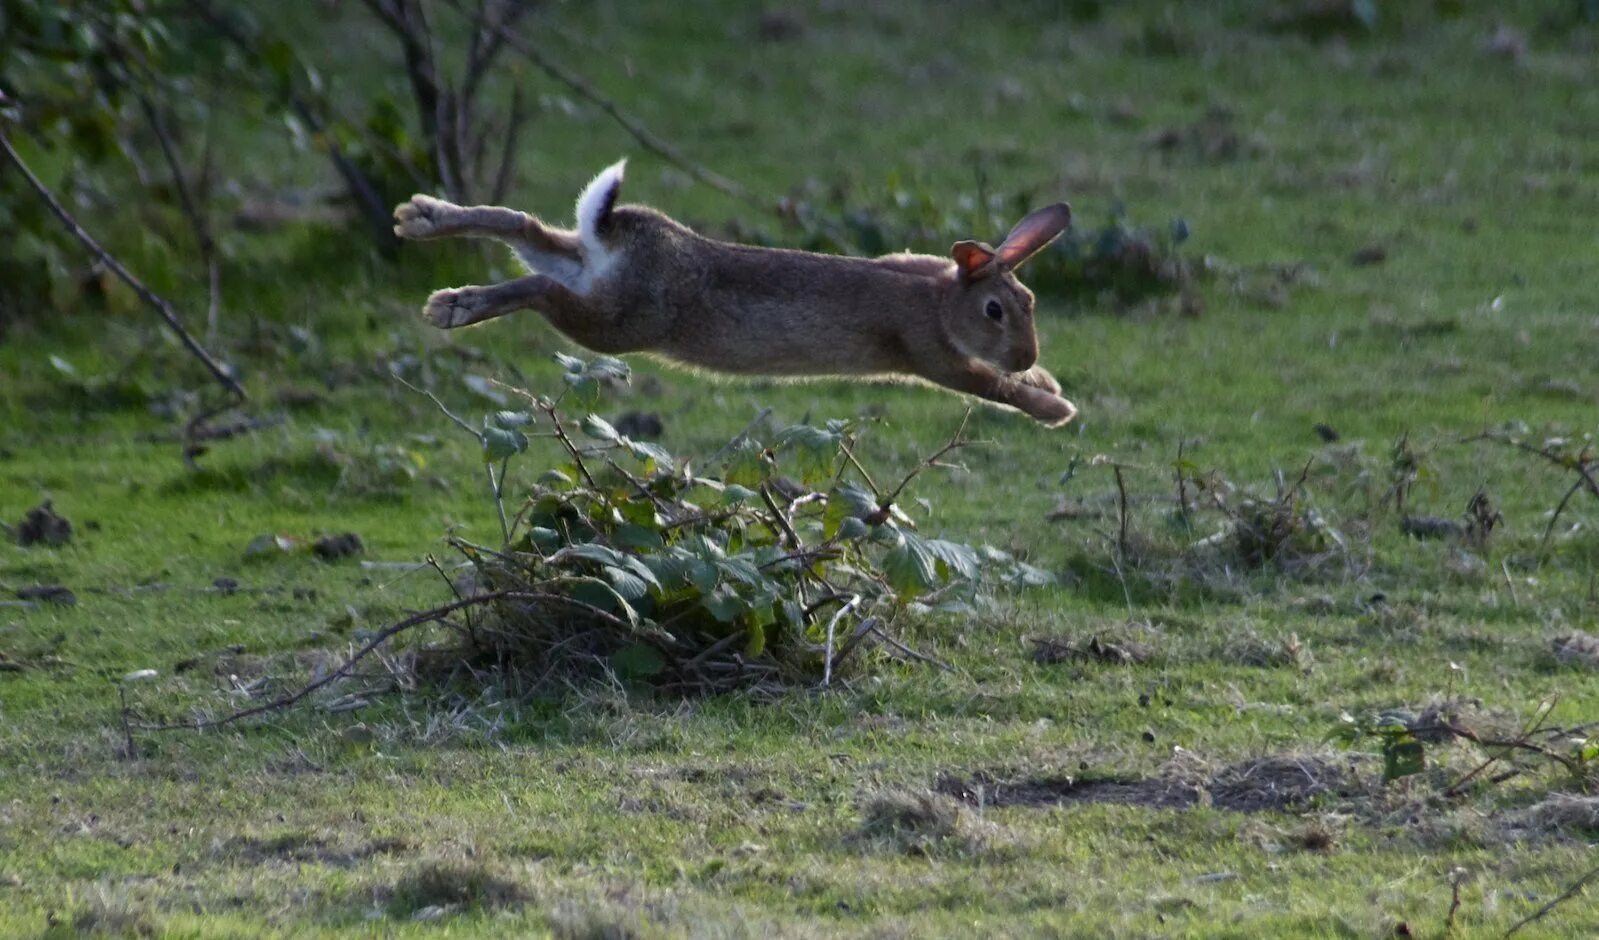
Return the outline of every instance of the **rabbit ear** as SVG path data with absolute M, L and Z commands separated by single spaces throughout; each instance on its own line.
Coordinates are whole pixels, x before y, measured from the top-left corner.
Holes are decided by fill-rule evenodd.
M 960 276 L 964 280 L 974 280 L 991 274 L 994 270 L 995 250 L 983 243 L 972 241 L 962 241 L 954 244 L 951 253 L 957 264 Z
M 1004 271 L 1016 268 L 1055 239 L 1070 225 L 1072 214 L 1068 203 L 1058 203 L 1035 211 L 1027 216 L 1014 227 L 997 250 L 996 255 L 999 267 Z

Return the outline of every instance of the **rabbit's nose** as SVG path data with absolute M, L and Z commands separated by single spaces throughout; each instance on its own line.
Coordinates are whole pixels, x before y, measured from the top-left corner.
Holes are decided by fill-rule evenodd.
M 1024 372 L 1036 364 L 1038 357 L 1037 347 L 1031 347 L 1019 350 L 1013 355 L 1008 365 L 1012 372 Z

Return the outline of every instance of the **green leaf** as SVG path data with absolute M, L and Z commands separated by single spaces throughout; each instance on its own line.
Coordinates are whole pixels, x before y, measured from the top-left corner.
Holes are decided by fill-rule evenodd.
M 570 487 L 574 482 L 572 477 L 558 469 L 550 469 L 541 474 L 537 481 L 540 485 Z
M 648 678 L 659 674 L 665 669 L 666 662 L 659 650 L 647 644 L 638 643 L 623 648 L 610 656 L 610 665 L 614 672 L 622 678 Z
M 842 438 L 840 433 L 807 425 L 795 425 L 784 429 L 777 435 L 775 447 L 786 462 L 785 466 L 793 469 L 801 481 L 808 484 L 823 481 L 832 477 Z
M 969 546 L 944 540 L 934 539 L 925 541 L 926 549 L 938 560 L 942 577 L 946 580 L 953 578 L 968 580 L 975 580 L 979 575 L 979 563 L 976 551 Z
M 900 532 L 897 542 L 883 557 L 882 571 L 889 584 L 901 598 L 907 598 L 936 587 L 938 583 L 936 558 L 927 548 L 925 541 L 912 533 Z
M 755 491 L 737 484 L 729 484 L 722 493 L 722 505 L 735 506 L 754 498 L 757 495 Z
M 845 481 L 835 486 L 829 491 L 827 503 L 823 516 L 823 534 L 825 538 L 831 538 L 838 533 L 845 519 L 853 518 L 859 520 L 878 511 L 877 499 L 874 495 L 857 484 Z
M 524 551 L 534 549 L 541 553 L 546 553 L 554 551 L 561 547 L 563 539 L 560 533 L 553 529 L 532 525 L 517 546 Z
M 744 652 L 747 657 L 753 659 L 762 655 L 766 646 L 766 631 L 764 625 L 751 623 L 747 628 L 747 640 Z
M 567 373 L 580 374 L 586 370 L 587 366 L 586 362 L 579 358 L 561 353 L 554 353 L 553 358 Z
M 292 46 L 284 40 L 273 40 L 259 45 L 260 60 L 281 84 L 287 85 L 291 78 L 295 57 Z
M 1056 576 L 1052 573 L 1024 562 L 1017 562 L 1008 580 L 1017 586 L 1028 587 L 1045 587 L 1054 585 L 1058 582 Z
M 753 561 L 745 557 L 726 557 L 715 562 L 718 569 L 732 579 L 752 586 L 763 587 L 770 582 Z
M 865 523 L 856 517 L 850 516 L 842 520 L 838 525 L 836 536 L 841 540 L 851 541 L 864 537 L 869 534 L 869 529 Z
M 581 420 L 580 425 L 582 432 L 587 436 L 593 439 L 611 442 L 616 441 L 622 437 L 611 424 L 594 414 L 588 414 Z
M 481 435 L 485 463 L 502 460 L 526 450 L 528 446 L 528 440 L 522 432 L 514 429 L 508 430 L 497 427 L 485 428 Z
M 703 595 L 709 595 L 713 593 L 721 580 L 720 571 L 713 562 L 700 558 L 691 558 L 686 571 L 689 582 Z
M 1402 777 L 1421 773 L 1425 768 L 1425 759 L 1423 743 L 1407 732 L 1387 736 L 1382 751 L 1384 762 L 1383 774 L 1385 783 Z
M 666 450 L 657 444 L 626 439 L 627 446 L 634 457 L 645 463 L 647 472 L 652 473 L 663 470 L 669 473 L 675 468 L 675 458 Z
M 593 543 L 581 543 L 566 547 L 550 559 L 553 563 L 561 563 L 570 557 L 600 564 L 607 578 L 627 600 L 635 600 L 642 596 L 646 588 L 660 590 L 661 586 L 653 571 L 637 558 L 617 551 L 607 546 Z
M 603 381 L 629 382 L 631 373 L 630 367 L 625 361 L 609 356 L 599 356 L 590 362 L 584 372 L 591 377 Z
M 664 539 L 656 528 L 646 525 L 634 523 L 629 523 L 618 527 L 612 536 L 615 543 L 623 547 L 638 550 L 658 550 L 665 547 Z
M 528 426 L 534 423 L 534 418 L 530 413 L 523 411 L 499 411 L 491 416 L 490 420 L 494 426 L 503 429 L 510 430 Z
M 572 599 L 587 604 L 600 610 L 623 615 L 632 625 L 637 623 L 637 614 L 623 597 L 608 583 L 601 579 L 584 577 L 575 581 L 568 590 Z
M 752 439 L 746 438 L 730 449 L 724 464 L 724 481 L 730 485 L 735 484 L 747 487 L 757 487 L 770 476 L 772 469 L 770 461 L 762 445 Z
M 606 565 L 600 568 L 607 580 L 621 597 L 630 602 L 637 602 L 649 594 L 649 583 L 631 570 L 620 567 Z M 649 572 L 649 580 L 654 580 L 653 572 Z
M 701 605 L 719 622 L 731 623 L 737 620 L 747 609 L 747 603 L 728 587 L 721 587 L 701 597 Z

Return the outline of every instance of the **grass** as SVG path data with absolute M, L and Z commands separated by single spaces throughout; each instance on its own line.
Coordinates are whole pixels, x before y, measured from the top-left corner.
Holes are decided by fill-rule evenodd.
M 1498 936 L 1593 866 L 1592 839 L 1560 776 L 1541 770 L 1446 801 L 1435 791 L 1475 761 L 1466 744 L 1429 745 L 1427 773 L 1381 787 L 1367 759 L 1362 793 L 1254 813 L 1083 801 L 958 804 L 939 781 L 1206 779 L 1260 757 L 1323 756 L 1340 716 L 1464 695 L 1489 722 L 1510 723 L 1552 694 L 1561 725 L 1599 719 L 1599 680 L 1590 666 L 1553 657 L 1552 636 L 1597 631 L 1595 503 L 1578 497 L 1547 558 L 1537 552 L 1547 514 L 1570 481 L 1531 457 L 1458 439 L 1507 421 L 1566 435 L 1597 430 L 1599 315 L 1591 295 L 1599 166 L 1583 116 L 1599 108 L 1591 26 L 1550 27 L 1547 4 L 1521 3 L 1450 19 L 1424 4 L 1391 14 L 1377 34 L 1321 44 L 1261 29 L 1261 4 L 1117 4 L 1096 22 L 1044 1 L 990 10 L 796 2 L 800 38 L 763 43 L 742 4 L 597 4 L 546 7 L 547 43 L 664 136 L 757 191 L 839 187 L 855 205 L 881 205 L 891 178 L 945 200 L 973 195 L 978 165 L 995 191 L 1069 196 L 1080 219 L 1188 220 L 1192 250 L 1238 265 L 1305 264 L 1315 276 L 1279 297 L 1213 278 L 1199 318 L 1039 299 L 1044 357 L 1084 413 L 1070 429 L 1046 434 L 1018 416 L 982 410 L 966 472 L 922 479 L 924 531 L 1012 548 L 1065 576 L 1062 589 L 1014 594 L 976 617 L 919 622 L 911 638 L 955 667 L 890 666 L 831 692 L 677 701 L 596 689 L 576 697 L 516 701 L 494 687 L 379 698 L 352 713 L 306 708 L 219 733 L 138 734 L 131 759 L 117 718 L 120 686 L 140 708 L 175 717 L 236 685 L 288 683 L 397 617 L 448 596 L 436 577 L 293 556 L 245 557 L 257 535 L 359 532 L 373 560 L 443 555 L 446 530 L 491 543 L 498 527 L 474 458 L 428 404 L 382 376 L 402 356 L 425 358 L 451 406 L 470 415 L 493 408 L 455 377 L 470 372 L 548 387 L 562 340 L 530 316 L 444 337 L 413 315 L 428 288 L 487 277 L 481 256 L 421 248 L 388 265 L 320 235 L 233 236 L 225 326 L 261 408 L 297 394 L 282 426 L 218 445 L 189 473 L 142 397 L 201 381 L 135 308 L 22 317 L 0 351 L 0 517 L 13 521 L 45 497 L 78 527 L 66 548 L 0 546 L 0 584 L 65 583 L 78 605 L 0 608 L 0 652 L 28 667 L 0 675 L 0 932 L 98 930 L 201 936 L 326 933 L 795 934 L 1350 935 L 1443 931 L 1455 869 L 1465 870 L 1455 936 Z M 1059 481 L 1073 459 L 1108 453 L 1129 464 L 1133 535 L 1168 547 L 1171 466 L 1181 442 L 1187 459 L 1264 493 L 1315 454 L 1309 498 L 1333 522 L 1356 525 L 1361 565 L 1303 579 L 1262 571 L 1192 572 L 1171 591 L 1126 589 L 1114 576 L 1115 484 L 1102 467 Z M 862 459 L 903 472 L 956 425 L 960 401 L 919 387 L 714 381 L 636 360 L 638 391 L 606 407 L 660 412 L 673 451 L 708 453 L 768 404 L 776 422 L 875 413 Z M 516 202 L 557 216 L 594 169 L 634 150 L 627 193 L 712 229 L 751 210 L 677 179 L 589 109 L 567 118 L 552 104 L 530 133 Z M 1410 497 L 1415 511 L 1454 518 L 1485 487 L 1507 518 L 1485 551 L 1403 538 L 1391 513 L 1367 513 L 1364 493 L 1385 488 L 1389 447 L 1407 431 L 1432 470 Z M 348 30 L 327 36 L 334 87 L 399 83 L 377 37 Z M 1033 662 L 1031 636 L 1147 643 L 1147 660 Z M 1150 142 L 1218 107 L 1245 143 L 1234 153 Z M 315 156 L 260 152 L 228 172 L 283 184 L 324 173 Z M 1590 935 L 1596 909 L 1579 898 L 1537 923 L 1547 935 Z M 139 393 L 73 390 L 49 354 L 92 377 L 128 371 Z M 1526 33 L 1532 51 L 1518 63 L 1482 51 L 1501 18 Z M 169 270 L 159 277 L 194 312 L 204 290 Z M 1049 520 L 1063 495 L 1099 517 Z M 134 245 L 131 225 L 105 220 L 107 242 Z M 1375 244 L 1388 260 L 1356 267 L 1352 255 Z

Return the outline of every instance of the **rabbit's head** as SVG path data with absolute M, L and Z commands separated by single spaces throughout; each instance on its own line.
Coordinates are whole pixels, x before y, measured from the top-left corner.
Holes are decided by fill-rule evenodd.
M 997 249 L 976 241 L 960 241 L 953 246 L 952 255 L 956 264 L 956 283 L 943 311 L 944 324 L 948 337 L 963 354 L 992 363 L 1009 372 L 1021 372 L 1033 367 L 1038 357 L 1038 343 L 1034 323 L 1034 295 L 1016 277 L 1013 270 L 1051 242 L 1071 223 L 1071 208 L 1065 203 L 1058 203 L 1031 213 L 1014 227 Z

